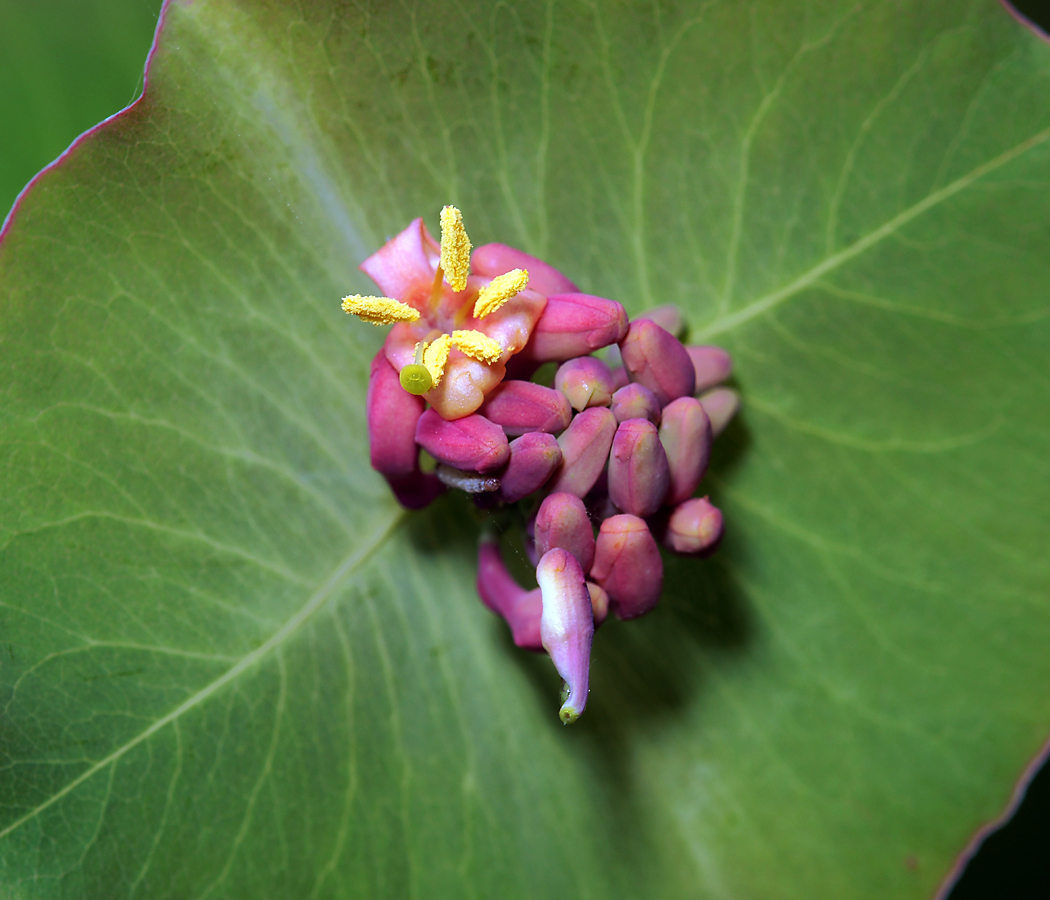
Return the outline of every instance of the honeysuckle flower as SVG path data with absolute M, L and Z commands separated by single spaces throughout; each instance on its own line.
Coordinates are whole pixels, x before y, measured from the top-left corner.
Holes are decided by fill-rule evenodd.
M 565 395 L 573 409 L 580 411 L 589 407 L 609 405 L 614 391 L 613 374 L 605 362 L 595 357 L 584 356 L 572 359 L 564 363 L 558 368 L 555 378 L 555 388 Z
M 433 239 L 420 217 L 359 266 L 387 296 L 344 298 L 343 309 L 374 324 L 394 324 L 382 351 L 399 376 L 404 390 L 421 396 L 446 420 L 470 415 L 480 407 L 486 394 L 502 381 L 509 358 L 524 348 L 546 304 L 545 296 L 529 288 L 529 272 L 522 268 L 479 274 L 471 272 L 470 242 L 457 209 L 446 205 L 441 214 L 442 239 L 440 244 Z
M 740 401 L 737 392 L 729 388 L 720 387 L 701 393 L 698 399 L 708 416 L 711 423 L 713 436 L 717 437 L 722 433 L 738 410 Z
M 694 366 L 695 380 L 694 390 L 698 395 L 718 385 L 730 377 L 732 370 L 732 361 L 730 356 L 723 348 L 710 345 L 690 345 L 685 348 Z
M 669 505 L 676 505 L 688 499 L 696 490 L 706 471 L 710 456 L 713 440 L 711 424 L 702 404 L 694 397 L 683 397 L 669 403 L 662 412 L 659 430 L 659 437 L 666 453 L 670 476 L 670 486 L 665 502 Z
M 542 601 L 540 629 L 542 643 L 568 689 L 559 714 L 563 723 L 570 724 L 578 719 L 586 705 L 588 692 L 590 653 L 594 630 L 594 618 L 590 592 L 587 587 L 582 568 L 574 555 L 561 548 L 553 548 L 545 553 L 538 562 L 536 573 Z
M 594 407 L 577 414 L 558 440 L 562 450 L 562 466 L 555 475 L 550 485 L 551 491 L 564 491 L 582 498 L 592 489 L 605 467 L 617 425 L 615 418 L 606 407 Z
M 490 393 L 481 408 L 480 413 L 503 428 L 508 436 L 517 436 L 531 432 L 561 433 L 571 421 L 572 410 L 566 397 L 561 392 L 532 382 L 519 380 L 505 380 Z
M 500 476 L 499 499 L 507 504 L 515 503 L 540 490 L 562 463 L 562 450 L 554 435 L 541 432 L 533 432 L 521 436 L 509 443 L 510 459 Z
M 602 522 L 596 541 L 595 560 L 590 572 L 592 578 L 608 593 L 612 610 L 619 619 L 635 618 L 651 610 L 656 605 L 662 589 L 663 577 L 663 564 L 655 540 L 643 518 L 628 514 L 620 514 L 608 518 Z
M 709 555 L 717 546 L 723 535 L 723 517 L 721 511 L 711 503 L 707 497 L 689 499 L 677 506 L 669 516 L 663 538 L 664 544 L 680 554 L 695 555 Z
M 574 555 L 584 571 L 589 571 L 594 561 L 595 541 L 592 526 L 585 506 L 582 500 L 574 495 L 558 491 L 547 496 L 538 510 L 533 527 L 533 535 L 536 552 L 539 556 L 556 547 L 561 547 Z
M 660 404 L 653 392 L 641 384 L 631 383 L 616 390 L 612 395 L 610 407 L 617 421 L 621 423 L 630 419 L 639 418 L 647 419 L 655 424 L 659 424 L 661 417 L 661 409 Z
M 631 323 L 627 335 L 619 344 L 624 366 L 632 382 L 640 383 L 651 390 L 656 397 L 661 407 L 679 397 L 693 395 L 695 388 L 695 373 L 692 360 L 682 344 L 670 333 L 651 320 L 638 319 Z
M 643 518 L 654 514 L 663 504 L 668 492 L 670 477 L 667 457 L 655 425 L 647 419 L 637 418 L 620 422 L 614 437 L 608 465 L 608 495 L 619 510 Z

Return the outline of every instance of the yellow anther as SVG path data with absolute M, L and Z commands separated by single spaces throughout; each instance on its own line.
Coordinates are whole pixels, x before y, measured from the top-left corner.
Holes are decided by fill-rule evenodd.
M 502 355 L 502 347 L 497 341 L 476 330 L 457 330 L 452 333 L 451 340 L 464 354 L 480 362 L 491 364 L 498 362 Z
M 418 311 L 406 304 L 390 298 L 374 296 L 351 295 L 342 299 L 342 308 L 346 313 L 354 315 L 376 326 L 390 324 L 403 321 L 412 322 L 420 318 Z
M 527 271 L 522 269 L 513 269 L 505 274 L 495 277 L 489 285 L 482 289 L 476 302 L 473 312 L 474 318 L 482 318 L 499 309 L 528 285 L 529 277 Z
M 422 362 L 430 373 L 432 381 L 432 387 L 437 387 L 442 379 L 451 348 L 452 340 L 447 334 L 443 334 L 432 342 L 424 345 L 423 350 Z
M 440 265 L 445 275 L 445 280 L 457 292 L 465 289 L 469 272 L 471 244 L 464 227 L 460 210 L 452 206 L 444 206 L 440 215 L 441 237 Z

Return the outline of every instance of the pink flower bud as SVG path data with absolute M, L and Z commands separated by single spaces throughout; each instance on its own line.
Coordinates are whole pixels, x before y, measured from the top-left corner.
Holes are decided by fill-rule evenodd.
M 674 509 L 669 518 L 663 540 L 666 546 L 681 554 L 698 555 L 708 555 L 716 549 L 723 535 L 723 519 L 721 511 L 709 502 L 708 497 L 688 499 Z
M 493 471 L 503 465 L 509 458 L 509 448 L 507 438 L 502 429 L 482 416 L 474 414 L 450 421 L 443 418 L 433 409 L 429 409 L 419 418 L 415 434 L 416 441 L 437 460 L 455 468 L 485 473 Z
M 668 491 L 670 477 L 667 458 L 655 425 L 647 419 L 636 418 L 624 421 L 619 425 L 615 434 L 609 459 L 608 488 L 610 498 L 619 509 L 636 516 L 645 517 L 654 514 L 663 503 Z
M 540 590 L 527 591 L 516 582 L 503 563 L 498 544 L 487 540 L 479 545 L 478 560 L 477 589 L 482 602 L 490 609 L 503 617 L 511 629 L 515 646 L 535 651 L 541 651 L 543 647 L 540 631 L 542 602 Z
M 603 623 L 607 617 L 609 608 L 610 600 L 606 591 L 600 586 L 589 580 L 586 584 L 590 596 L 595 629 Z
M 576 721 L 583 712 L 587 702 L 590 654 L 594 630 L 591 598 L 584 579 L 583 571 L 575 557 L 563 548 L 553 548 L 541 557 L 536 572 L 542 598 L 540 632 L 543 645 L 568 688 L 568 694 L 559 712 L 562 723 L 569 724 Z
M 416 425 L 425 408 L 423 400 L 406 392 L 401 388 L 398 374 L 380 350 L 373 359 L 366 402 L 371 464 L 375 470 L 388 477 L 408 476 L 418 468 L 418 449 L 415 438 Z
M 695 393 L 701 393 L 725 381 L 730 375 L 732 370 L 732 363 L 731 358 L 727 351 L 719 347 L 710 345 L 689 346 L 685 348 L 693 364 L 695 376 Z
M 660 439 L 666 452 L 670 473 L 670 488 L 665 502 L 670 505 L 677 505 L 692 496 L 706 471 L 710 456 L 713 436 L 709 419 L 700 402 L 693 397 L 683 397 L 673 401 L 664 408 L 659 431 Z
M 480 410 L 481 414 L 504 429 L 506 434 L 512 436 L 533 432 L 559 433 L 569 425 L 572 414 L 569 402 L 561 392 L 529 381 L 509 380 L 501 383 L 488 395 Z
M 493 243 L 475 248 L 471 258 L 471 270 L 478 274 L 493 277 L 498 276 L 517 268 L 525 269 L 529 274 L 529 288 L 541 294 L 546 295 L 578 291 L 577 287 L 562 273 L 547 263 L 524 252 L 503 244 Z
M 574 555 L 584 571 L 588 571 L 594 562 L 595 541 L 591 522 L 582 500 L 574 495 L 559 491 L 546 497 L 536 515 L 534 526 L 534 537 L 537 555 L 542 556 L 549 550 L 559 546 Z
M 509 443 L 509 463 L 500 477 L 499 499 L 506 503 L 514 503 L 540 489 L 550 478 L 562 461 L 562 450 L 556 439 L 550 434 L 538 432 L 522 435 Z
M 617 425 L 614 415 L 605 407 L 594 407 L 577 414 L 558 440 L 563 456 L 562 465 L 550 484 L 551 492 L 564 491 L 582 498 L 594 485 L 606 464 Z
M 660 405 L 652 391 L 640 384 L 629 384 L 616 390 L 612 396 L 611 409 L 617 421 L 621 423 L 630 419 L 645 418 L 657 425 L 660 421 L 661 413 Z
M 738 393 L 734 390 L 729 388 L 716 388 L 703 394 L 698 398 L 710 420 L 713 436 L 717 437 L 726 427 L 739 408 L 740 400 Z
M 626 369 L 632 381 L 643 384 L 653 392 L 662 407 L 678 397 L 693 395 L 695 386 L 695 374 L 692 362 L 686 350 L 674 336 L 653 322 L 642 318 L 632 322 L 626 336 L 620 343 L 620 349 Z
M 656 605 L 662 589 L 663 577 L 663 565 L 656 543 L 644 521 L 636 516 L 625 514 L 611 517 L 602 523 L 596 543 L 595 561 L 590 575 L 609 594 L 612 611 L 621 619 L 630 619 L 646 613 Z
M 612 373 L 604 362 L 594 357 L 587 356 L 576 358 L 563 363 L 557 371 L 555 378 L 555 387 L 566 396 L 573 409 L 580 411 L 589 407 L 609 405 L 614 390 Z
M 562 293 L 549 296 L 546 307 L 537 322 L 527 346 L 522 352 L 536 361 L 564 360 L 587 355 L 595 350 L 621 340 L 627 332 L 628 320 L 626 312 L 620 303 L 599 297 L 578 293 Z
M 418 470 L 405 476 L 387 476 L 387 480 L 396 498 L 401 505 L 408 509 L 416 510 L 424 508 L 445 491 L 445 485 L 433 474 Z
M 630 383 L 630 379 L 626 370 L 622 365 L 622 359 L 621 363 L 612 368 L 613 384 L 614 392 L 626 386 Z M 616 348 L 617 356 L 619 353 L 618 348 Z
M 646 319 L 652 321 L 677 338 L 681 337 L 685 330 L 685 321 L 680 309 L 675 304 L 666 304 L 645 311 L 637 315 L 635 319 Z

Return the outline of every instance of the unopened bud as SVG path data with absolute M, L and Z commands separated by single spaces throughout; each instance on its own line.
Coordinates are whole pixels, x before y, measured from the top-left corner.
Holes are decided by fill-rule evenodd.
M 594 407 L 577 414 L 558 440 L 563 456 L 561 467 L 552 480 L 550 487 L 553 492 L 564 491 L 582 498 L 594 485 L 606 464 L 617 424 L 614 416 L 606 407 Z
M 416 442 L 440 462 L 455 468 L 484 473 L 493 471 L 503 465 L 509 459 L 509 448 L 507 438 L 502 428 L 480 415 L 473 414 L 450 421 L 443 419 L 435 409 L 429 409 L 419 418 L 415 434 Z
M 698 398 L 710 420 L 713 436 L 717 437 L 727 426 L 739 408 L 740 400 L 738 393 L 734 390 L 729 388 L 716 388 L 703 394 Z
M 580 411 L 589 407 L 608 406 L 611 401 L 614 389 L 612 373 L 606 363 L 596 357 L 586 356 L 576 358 L 563 363 L 557 371 L 555 378 L 555 387 L 566 396 L 573 409 Z
M 607 617 L 609 609 L 610 601 L 608 594 L 602 587 L 591 581 L 587 581 L 587 588 L 590 596 L 595 629 L 601 625 Z
M 478 558 L 477 589 L 482 602 L 490 609 L 503 617 L 512 630 L 514 643 L 519 647 L 540 652 L 543 648 L 540 630 L 542 602 L 539 589 L 528 591 L 521 587 L 509 572 L 503 562 L 499 547 L 495 541 L 485 540 L 479 546 Z
M 572 414 L 568 399 L 561 392 L 529 381 L 507 380 L 496 387 L 487 397 L 479 412 L 491 421 L 502 427 L 507 435 L 514 436 L 533 432 L 558 433 L 568 427 Z
M 401 387 L 398 374 L 381 349 L 373 359 L 366 402 L 371 466 L 386 477 L 406 477 L 418 469 L 418 448 L 415 437 L 417 423 L 424 410 L 424 401 L 419 397 L 406 393 Z
M 716 549 L 723 535 L 723 517 L 721 511 L 710 502 L 708 497 L 688 499 L 674 509 L 669 518 L 663 540 L 666 546 L 681 554 L 694 555 L 708 555 Z
M 693 395 L 695 386 L 695 374 L 692 361 L 682 344 L 671 334 L 653 322 L 645 319 L 638 319 L 631 323 L 626 337 L 620 342 L 620 349 L 626 369 L 632 381 L 643 384 L 653 392 L 661 407 L 678 397 Z
M 517 268 L 526 270 L 529 275 L 529 287 L 541 294 L 546 295 L 570 292 L 574 292 L 578 289 L 566 276 L 549 264 L 524 252 L 504 244 L 492 243 L 475 248 L 471 258 L 471 267 L 473 272 L 485 276 L 496 277 Z
M 592 525 L 583 501 L 574 495 L 559 491 L 546 497 L 538 510 L 534 525 L 534 537 L 537 555 L 541 556 L 551 549 L 559 547 L 568 551 L 574 555 L 584 571 L 588 571 L 594 562 L 595 544 Z
M 542 605 L 540 631 L 542 642 L 568 689 L 568 693 L 559 712 L 562 723 L 569 724 L 576 721 L 585 709 L 588 691 L 590 653 L 594 629 L 591 599 L 585 581 L 583 571 L 575 557 L 563 548 L 553 548 L 540 558 L 536 574 L 542 597 Z
M 389 485 L 399 503 L 407 509 L 416 510 L 423 509 L 445 491 L 445 486 L 439 478 L 433 473 L 425 473 L 418 469 L 416 471 L 404 476 L 386 476 Z
M 545 485 L 562 461 L 562 450 L 557 440 L 550 434 L 538 432 L 522 435 L 509 443 L 509 460 L 506 468 L 500 477 L 499 499 L 506 503 L 514 503 L 533 493 Z
M 691 497 L 705 474 L 710 457 L 713 435 L 709 419 L 701 403 L 693 397 L 683 397 L 673 401 L 664 408 L 659 431 L 660 439 L 666 452 L 670 473 L 670 487 L 665 503 L 675 505 Z
M 655 425 L 647 419 L 636 418 L 621 422 L 615 434 L 609 459 L 608 482 L 609 497 L 619 509 L 638 517 L 645 517 L 657 512 L 668 492 L 669 476 L 668 461 Z
M 693 345 L 685 348 L 693 364 L 696 384 L 694 389 L 696 393 L 701 393 L 723 382 L 730 376 L 732 369 L 732 362 L 729 353 L 720 347 L 709 345 Z
M 685 331 L 686 324 L 682 313 L 678 306 L 671 304 L 666 304 L 645 311 L 637 315 L 635 319 L 646 319 L 652 321 L 677 338 L 681 338 Z
M 548 296 L 546 307 L 536 323 L 528 344 L 523 352 L 536 361 L 559 361 L 587 355 L 598 349 L 621 340 L 627 332 L 628 320 L 626 312 L 620 303 L 600 297 L 578 293 L 562 293 Z
M 621 423 L 630 419 L 645 418 L 657 425 L 660 421 L 661 413 L 660 405 L 652 391 L 640 384 L 629 384 L 615 391 L 612 396 L 611 409 L 617 421 Z
M 658 547 L 643 519 L 632 515 L 624 514 L 611 517 L 602 523 L 596 543 L 595 561 L 590 574 L 608 593 L 612 610 L 621 619 L 630 619 L 646 613 L 656 605 L 662 589 L 663 579 L 663 566 Z

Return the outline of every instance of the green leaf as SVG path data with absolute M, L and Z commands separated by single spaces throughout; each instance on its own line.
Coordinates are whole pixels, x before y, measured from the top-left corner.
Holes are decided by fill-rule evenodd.
M 171 4 L 142 101 L 85 141 L 22 200 L 0 245 L 3 467 L 0 471 L 0 881 L 9 897 L 927 897 L 977 827 L 1001 811 L 1050 724 L 1050 564 L 1046 563 L 1050 226 L 1050 50 L 989 0 L 538 4 L 293 4 L 202 0 Z M 449 498 L 421 514 L 401 513 L 368 465 L 362 410 L 369 360 L 382 336 L 339 312 L 338 297 L 369 286 L 354 267 L 386 237 L 448 201 L 461 206 L 475 244 L 499 239 L 550 259 L 587 290 L 620 299 L 633 311 L 668 301 L 685 308 L 695 339 L 721 341 L 734 353 L 744 409 L 721 443 L 709 489 L 726 514 L 729 537 L 713 561 L 670 560 L 662 606 L 641 621 L 605 625 L 596 637 L 590 708 L 576 727 L 557 724 L 557 678 L 548 660 L 519 652 L 473 593 L 475 522 L 468 504 Z

